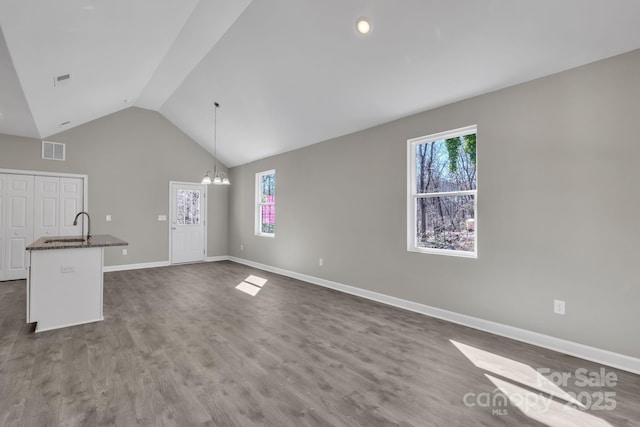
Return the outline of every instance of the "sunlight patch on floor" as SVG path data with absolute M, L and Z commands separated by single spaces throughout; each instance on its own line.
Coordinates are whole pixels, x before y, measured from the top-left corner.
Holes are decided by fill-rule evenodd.
M 550 427 L 613 427 L 610 423 L 574 406 L 589 410 L 585 406 L 529 365 L 471 346 L 451 340 L 449 341 L 477 367 L 504 378 L 500 379 L 485 373 L 485 375 L 508 400 L 525 415 Z
M 570 395 L 530 366 L 520 362 L 497 355 L 480 349 L 450 340 L 475 366 L 500 376 L 504 377 L 542 392 L 565 400 L 579 406 L 584 407 L 583 405 Z
M 267 281 L 268 280 L 252 275 L 250 275 L 242 282 L 234 288 L 252 296 L 257 295 Z
M 267 282 L 267 279 L 261 278 L 253 275 L 249 275 L 244 281 L 245 282 L 261 287 Z
M 612 425 L 606 421 L 571 406 L 567 405 L 567 403 L 554 400 L 533 392 L 509 382 L 485 374 L 486 377 L 503 393 L 508 397 L 509 401 L 528 417 L 552 427 L 612 427 Z

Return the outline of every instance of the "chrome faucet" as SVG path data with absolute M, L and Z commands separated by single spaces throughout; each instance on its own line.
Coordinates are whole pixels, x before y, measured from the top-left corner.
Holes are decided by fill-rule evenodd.
M 91 234 L 90 217 L 88 213 L 84 211 L 80 211 L 76 216 L 74 220 L 73 225 L 76 226 L 78 221 L 78 217 L 83 214 L 87 216 L 87 224 L 88 222 L 87 235 L 86 240 L 89 241 Z M 81 237 L 84 238 L 84 220 L 82 223 L 82 230 Z

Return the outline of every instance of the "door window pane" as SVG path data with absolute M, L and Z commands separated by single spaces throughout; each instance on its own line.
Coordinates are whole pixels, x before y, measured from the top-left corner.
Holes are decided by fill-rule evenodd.
M 201 194 L 200 190 L 177 189 L 177 225 L 200 225 L 201 218 L 200 217 L 200 208 Z

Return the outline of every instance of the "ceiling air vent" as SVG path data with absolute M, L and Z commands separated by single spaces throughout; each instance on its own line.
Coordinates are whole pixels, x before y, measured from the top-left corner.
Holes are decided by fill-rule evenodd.
M 54 86 L 59 87 L 59 86 L 63 86 L 67 84 L 71 81 L 71 75 L 68 73 L 63 75 L 55 76 L 54 79 Z
M 61 143 L 52 142 L 46 141 L 42 141 L 42 159 L 51 160 L 56 160 L 65 161 L 65 144 Z

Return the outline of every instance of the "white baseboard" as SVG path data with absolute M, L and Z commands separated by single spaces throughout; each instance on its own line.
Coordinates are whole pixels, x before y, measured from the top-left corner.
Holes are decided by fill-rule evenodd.
M 159 262 L 153 262 L 133 264 L 125 264 L 109 266 L 105 266 L 103 269 L 104 272 L 111 272 L 120 271 L 141 269 L 161 267 L 169 266 L 170 265 L 169 261 L 161 261 Z
M 81 325 L 91 323 L 99 322 L 104 320 L 104 317 L 97 318 L 99 319 L 71 323 L 45 328 L 43 328 L 40 323 L 41 322 L 36 322 L 36 327 L 34 332 L 36 333 L 49 331 L 64 328 Z
M 170 266 L 172 264 L 168 261 L 161 261 L 159 262 L 154 262 L 134 264 L 125 264 L 109 266 L 105 266 L 103 269 L 104 272 L 110 272 L 131 270 L 151 268 Z M 229 260 L 229 256 L 217 256 L 207 257 L 204 262 L 212 262 L 225 261 Z
M 469 327 L 573 356 L 634 373 L 640 375 L 640 359 L 625 355 L 519 328 L 450 311 L 351 286 L 255 262 L 240 258 L 229 256 L 228 260 L 286 276 L 368 299 Z
M 208 257 L 204 260 L 207 262 L 214 262 L 225 261 L 229 260 L 229 256 L 225 256 L 216 256 Z

